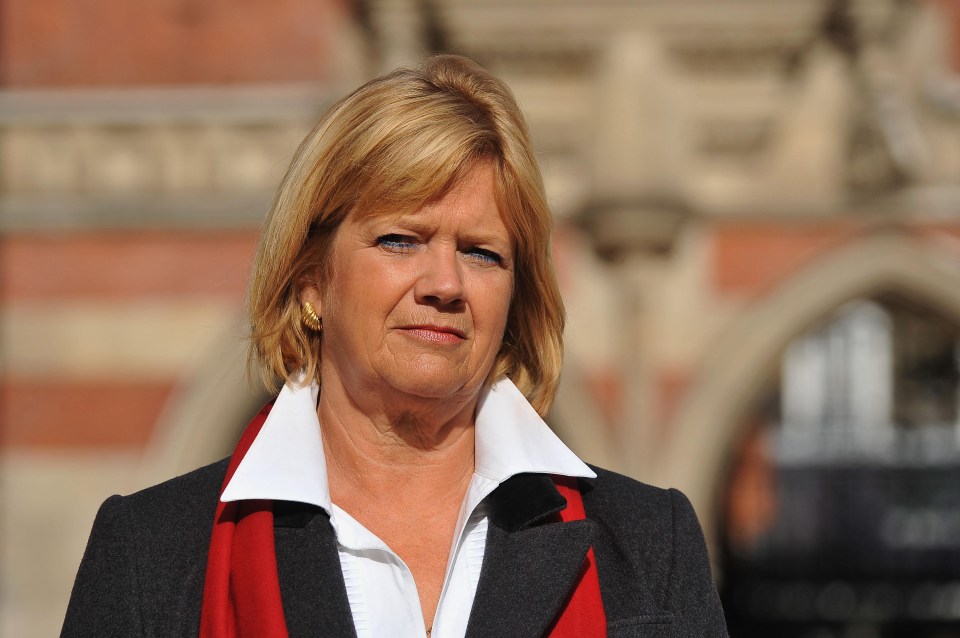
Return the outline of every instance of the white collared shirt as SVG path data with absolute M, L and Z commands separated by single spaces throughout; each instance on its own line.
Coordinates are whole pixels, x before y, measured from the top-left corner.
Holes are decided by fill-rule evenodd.
M 308 503 L 325 509 L 337 538 L 340 562 L 358 638 L 389 636 L 399 638 L 423 638 L 426 631 L 417 590 L 411 571 L 384 542 L 331 501 L 323 446 L 316 407 L 319 390 L 317 385 L 296 386 L 288 383 L 281 391 L 265 423 L 220 497 L 223 502 L 251 499 L 270 499 Z M 430 638 L 459 638 L 464 636 L 480 573 L 485 547 L 488 518 L 483 499 L 505 480 L 519 473 L 539 473 L 592 478 L 596 475 L 559 440 L 510 380 L 502 379 L 494 384 L 479 401 L 475 422 L 475 469 L 461 508 L 449 554 L 446 574 Z

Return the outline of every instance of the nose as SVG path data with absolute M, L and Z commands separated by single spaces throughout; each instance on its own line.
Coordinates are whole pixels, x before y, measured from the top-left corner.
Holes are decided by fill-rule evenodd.
M 455 247 L 449 246 L 430 246 L 425 252 L 420 272 L 414 290 L 416 299 L 419 303 L 446 306 L 463 302 L 465 292 L 461 264 Z

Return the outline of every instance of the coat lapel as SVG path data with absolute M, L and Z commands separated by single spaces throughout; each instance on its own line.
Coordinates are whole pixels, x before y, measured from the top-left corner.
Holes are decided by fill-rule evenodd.
M 572 590 L 584 559 L 596 533 L 596 523 L 586 520 L 561 523 L 555 515 L 565 506 L 565 501 L 556 490 L 551 479 L 541 475 L 519 475 L 503 483 L 490 497 L 491 513 L 482 570 L 466 633 L 467 638 L 477 638 L 495 635 L 502 638 L 540 636 L 545 634 Z
M 291 638 L 320 636 L 355 637 L 356 633 L 340 565 L 335 535 L 325 512 L 318 508 L 304 504 L 276 502 L 274 507 L 277 560 L 281 586 L 281 594 L 288 631 Z
M 589 520 L 562 523 L 557 515 L 566 503 L 549 477 L 541 475 L 518 475 L 506 481 L 489 496 L 490 510 L 487 542 L 478 586 L 466 633 L 467 638 L 542 636 L 546 633 L 572 590 L 587 552 L 597 533 L 597 525 Z M 291 638 L 303 636 L 333 636 L 355 638 L 356 634 L 340 565 L 335 536 L 326 514 L 318 508 L 304 504 L 276 502 L 274 510 L 277 559 L 285 617 Z

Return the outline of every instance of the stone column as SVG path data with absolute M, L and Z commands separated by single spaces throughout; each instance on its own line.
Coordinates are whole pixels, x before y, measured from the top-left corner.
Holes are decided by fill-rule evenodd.
M 371 21 L 376 32 L 380 72 L 390 71 L 400 66 L 411 66 L 423 55 L 423 18 L 419 8 L 420 3 L 415 0 L 375 0 L 370 3 Z
M 629 31 L 613 36 L 601 58 L 596 93 L 596 132 L 593 160 L 594 169 L 591 199 L 584 214 L 584 222 L 599 252 L 619 259 L 614 269 L 624 299 L 621 306 L 622 367 L 626 388 L 625 422 L 622 427 L 625 468 L 635 477 L 648 474 L 651 457 L 657 445 L 651 361 L 647 351 L 646 312 L 649 264 L 669 251 L 684 215 L 684 207 L 678 203 L 684 148 L 682 108 L 674 80 L 676 74 L 669 67 L 659 40 L 646 32 Z

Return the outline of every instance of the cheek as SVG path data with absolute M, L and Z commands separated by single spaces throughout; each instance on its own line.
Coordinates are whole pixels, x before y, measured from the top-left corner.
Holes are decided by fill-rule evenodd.
M 336 315 L 336 322 L 340 329 L 358 339 L 369 340 L 377 332 L 390 314 L 397 306 L 402 295 L 402 273 L 396 272 L 397 268 L 367 259 L 356 259 L 346 263 L 341 263 L 329 287 L 326 302 Z
M 488 298 L 489 307 L 491 311 L 488 317 L 489 326 L 498 333 L 498 337 L 502 339 L 503 334 L 507 325 L 512 302 L 513 290 L 513 285 L 512 281 L 501 285 L 491 292 Z

